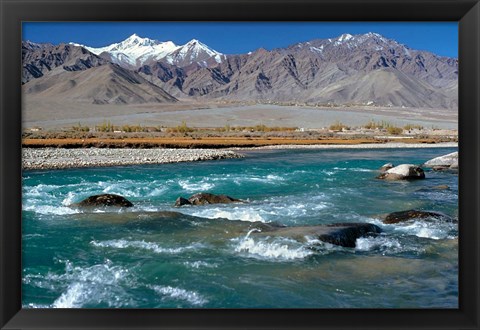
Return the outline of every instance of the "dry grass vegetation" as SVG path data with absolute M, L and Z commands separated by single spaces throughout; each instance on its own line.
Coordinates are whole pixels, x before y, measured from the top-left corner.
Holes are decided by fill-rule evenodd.
M 337 131 L 350 130 L 350 127 L 345 125 L 342 123 L 338 121 L 335 122 L 335 123 L 329 126 L 329 129 L 332 131 Z
M 80 123 L 72 127 L 61 130 L 44 131 L 38 128 L 23 131 L 23 147 L 45 147 L 49 146 L 73 148 L 84 147 L 131 147 L 143 148 L 162 147 L 185 148 L 201 148 L 248 147 L 287 144 L 340 144 L 383 143 L 391 141 L 413 143 L 458 142 L 457 135 L 447 135 L 431 134 L 433 130 L 425 130 L 421 125 L 409 124 L 402 127 L 398 127 L 387 122 L 376 122 L 372 120 L 359 127 L 350 127 L 338 121 L 326 128 L 309 130 L 292 127 L 274 127 L 261 124 L 253 126 L 230 126 L 207 128 L 190 127 L 184 120 L 180 125 L 173 127 L 151 127 L 139 125 L 127 125 L 119 126 L 107 121 L 91 127 L 85 126 Z

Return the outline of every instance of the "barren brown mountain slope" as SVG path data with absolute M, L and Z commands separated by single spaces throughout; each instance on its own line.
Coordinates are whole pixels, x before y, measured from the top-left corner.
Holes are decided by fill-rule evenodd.
M 79 71 L 86 70 L 90 68 L 108 64 L 108 61 L 96 55 L 91 53 L 84 48 L 66 44 L 55 45 L 47 44 L 40 44 L 28 42 L 22 42 L 22 83 L 26 83 L 31 80 L 42 77 L 58 67 L 65 71 Z
M 175 98 L 156 85 L 149 82 L 135 72 L 125 69 L 113 64 L 109 64 L 80 71 L 66 71 L 62 68 L 58 67 L 39 79 L 32 80 L 23 86 L 23 90 L 26 100 L 33 95 L 37 97 L 56 99 L 54 100 L 75 101 L 97 104 L 130 104 L 176 102 Z

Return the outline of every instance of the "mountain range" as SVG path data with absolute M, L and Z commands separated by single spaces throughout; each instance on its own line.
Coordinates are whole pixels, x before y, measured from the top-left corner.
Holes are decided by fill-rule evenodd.
M 260 49 L 244 54 L 229 55 L 223 54 L 194 39 L 183 45 L 177 45 L 171 41 L 163 42 L 133 35 L 121 42 L 98 48 L 73 43 L 56 45 L 22 42 L 22 59 L 23 65 L 22 82 L 25 95 L 33 95 L 100 104 L 110 103 L 119 104 L 158 103 L 189 99 L 210 101 L 215 100 L 310 103 L 324 105 L 360 105 L 456 109 L 458 105 L 458 59 L 438 56 L 430 52 L 416 50 L 375 33 L 357 35 L 343 34 L 335 38 L 313 40 L 271 50 Z

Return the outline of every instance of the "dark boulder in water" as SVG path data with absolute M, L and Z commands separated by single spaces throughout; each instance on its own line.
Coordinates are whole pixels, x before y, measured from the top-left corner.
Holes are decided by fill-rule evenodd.
M 408 210 L 404 211 L 394 212 L 387 215 L 383 221 L 383 223 L 388 224 L 394 224 L 411 220 L 416 219 L 438 219 L 443 220 L 449 222 L 454 222 L 454 220 L 448 216 L 440 212 L 427 211 L 413 210 Z
M 335 224 L 311 226 L 285 227 L 274 228 L 270 231 L 265 231 L 258 233 L 253 233 L 254 235 L 269 236 L 278 236 L 290 238 L 298 240 L 306 240 L 307 237 L 317 239 L 332 244 L 341 246 L 355 248 L 357 238 L 373 235 L 382 232 L 381 228 L 373 224 L 365 223 L 335 223 Z
M 125 207 L 133 207 L 132 203 L 122 196 L 114 194 L 103 194 L 91 196 L 85 199 L 78 203 L 72 205 L 72 206 L 85 207 L 100 207 L 104 206 Z
M 242 200 L 236 199 L 226 195 L 217 195 L 209 193 L 198 193 L 191 196 L 188 200 L 182 197 L 180 197 L 176 200 L 175 205 L 177 207 L 185 205 L 196 205 L 217 204 L 223 204 L 239 202 L 243 202 Z
M 175 203 L 175 206 L 178 207 L 185 205 L 191 205 L 191 204 L 188 199 L 182 197 L 178 197 Z

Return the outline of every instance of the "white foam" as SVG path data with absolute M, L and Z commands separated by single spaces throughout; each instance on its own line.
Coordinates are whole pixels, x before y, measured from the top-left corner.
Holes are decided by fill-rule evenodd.
M 192 213 L 193 216 L 201 217 L 205 218 L 214 219 L 222 218 L 230 220 L 239 220 L 253 222 L 258 222 L 256 221 L 264 222 L 268 221 L 261 215 L 259 210 L 248 208 L 235 207 L 233 208 L 206 208 Z
M 216 264 L 212 264 L 202 261 L 196 261 L 192 262 L 184 262 L 184 266 L 185 265 L 188 267 L 197 269 L 202 268 L 216 268 L 219 266 Z
M 53 302 L 52 307 L 55 308 L 77 308 L 81 307 L 84 300 L 86 294 L 84 285 L 81 283 L 74 283 L 70 286 L 69 286 L 66 292 L 62 293 L 62 295 Z
M 312 210 L 321 210 L 327 208 L 329 205 L 326 203 L 318 203 L 311 207 Z
M 350 171 L 357 172 L 373 172 L 373 170 L 372 169 L 358 168 L 351 168 Z
M 163 208 L 158 206 L 146 205 L 140 205 L 136 204 L 132 210 L 136 211 L 151 212 L 156 212 L 163 211 Z M 149 216 L 144 214 L 145 215 L 139 215 L 139 218 L 149 218 Z
M 165 184 L 171 183 L 171 179 L 166 182 L 161 182 L 156 180 L 150 181 L 123 180 L 121 181 L 101 181 L 96 185 L 100 188 L 102 193 L 112 193 L 121 195 L 126 197 L 135 198 L 141 198 L 146 196 L 151 197 L 159 196 L 165 192 L 169 187 Z M 91 191 L 97 193 L 98 193 L 98 188 L 97 191 Z
M 24 234 L 23 237 L 24 238 L 42 237 L 43 237 L 46 235 L 35 233 L 31 234 Z
M 25 284 L 34 286 L 38 288 L 46 289 L 51 290 L 55 290 L 55 286 L 54 282 L 58 280 L 59 276 L 55 275 L 56 279 L 52 279 L 52 274 L 48 273 L 44 276 L 40 274 L 27 274 L 22 277 L 22 282 Z
M 71 191 L 67 193 L 67 195 L 62 202 L 62 205 L 67 206 L 71 205 L 72 204 L 74 200 L 76 195 L 72 192 Z
M 179 180 L 178 183 L 182 189 L 189 192 L 206 191 L 211 189 L 215 187 L 215 185 L 211 183 L 202 181 L 196 183 L 187 181 L 188 180 Z
M 102 193 L 107 194 L 107 193 L 112 194 L 116 194 L 131 198 L 134 197 L 141 197 L 142 193 L 138 188 L 135 188 L 131 185 L 126 185 L 125 183 L 121 183 L 115 184 L 108 183 L 108 187 L 107 185 L 102 191 Z
M 23 205 L 23 210 L 28 211 L 32 211 L 40 214 L 47 215 L 62 215 L 78 213 L 79 212 L 69 207 L 61 206 L 39 205 Z
M 121 282 L 125 281 L 129 271 L 119 266 L 113 266 L 109 260 L 104 264 L 99 264 L 88 267 L 74 267 L 71 262 L 67 261 L 65 266 L 66 272 L 60 275 L 49 273 L 44 278 L 50 282 L 68 282 L 66 290 L 52 303 L 52 308 L 77 308 L 82 307 L 90 302 L 98 303 L 103 302 L 112 307 L 119 307 L 125 303 L 127 299 L 118 299 L 119 291 L 123 291 Z
M 198 293 L 194 291 L 190 291 L 180 288 L 169 286 L 156 286 L 152 287 L 154 291 L 166 297 L 163 298 L 185 301 L 193 305 L 203 305 L 208 302 L 205 298 Z
M 358 251 L 370 251 L 380 249 L 385 250 L 390 250 L 391 252 L 400 251 L 402 248 L 402 246 L 398 240 L 394 238 L 382 236 L 376 237 L 365 237 L 357 238 L 355 248 Z
M 250 234 L 255 231 L 260 231 L 257 229 L 251 229 L 245 237 L 233 239 L 235 243 L 234 252 L 245 253 L 250 256 L 262 259 L 273 260 L 287 261 L 289 260 L 302 259 L 314 253 L 307 249 L 296 241 L 283 238 L 279 238 L 272 241 L 268 241 L 267 238 L 259 239 L 257 241 L 250 237 Z
M 66 278 L 79 280 L 83 282 L 94 282 L 111 285 L 117 283 L 120 279 L 124 278 L 129 271 L 119 266 L 112 266 L 112 262 L 108 261 L 104 264 L 99 264 L 84 268 L 82 267 L 75 267 L 69 262 L 66 263 Z
M 356 244 L 355 251 L 375 252 L 379 252 L 383 255 L 388 255 L 409 252 L 407 253 L 422 254 L 426 252 L 425 247 L 420 244 L 421 243 L 416 243 L 403 236 L 399 237 L 393 237 L 390 235 L 384 235 L 384 234 L 374 237 L 365 237 L 356 239 Z
M 204 218 L 215 219 L 221 218 L 231 220 L 239 220 L 253 222 L 267 222 L 278 221 L 284 223 L 295 224 L 299 218 L 311 215 L 316 216 L 319 210 L 327 209 L 332 204 L 322 201 L 327 198 L 322 195 L 305 197 L 303 196 L 295 196 L 277 197 L 260 201 L 254 201 L 247 204 L 208 205 L 198 208 L 185 208 L 182 212 L 195 216 Z
M 451 229 L 451 226 L 447 224 L 433 224 L 428 222 L 422 221 L 416 221 L 412 223 L 402 226 L 396 227 L 394 231 L 398 231 L 417 236 L 417 237 L 433 239 L 435 240 L 444 239 L 449 237 L 449 233 Z
M 285 181 L 285 179 L 278 175 L 270 174 L 265 176 L 255 175 L 238 175 L 232 178 L 233 182 L 238 185 L 242 185 L 245 182 L 266 183 L 264 184 L 278 184 L 283 181 Z
M 336 171 L 331 171 L 323 170 L 322 173 L 328 175 L 326 176 L 331 176 L 336 174 Z
M 40 196 L 45 196 L 49 193 L 61 187 L 56 185 L 50 185 L 41 184 L 31 187 L 24 186 L 23 191 L 24 195 L 42 197 Z
M 332 169 L 337 170 L 347 171 L 360 172 L 370 172 L 374 171 L 372 169 L 360 168 L 355 168 L 339 167 L 335 167 Z
M 130 241 L 122 239 L 117 240 L 111 240 L 98 242 L 96 241 L 91 241 L 90 244 L 96 247 L 111 248 L 124 249 L 128 248 L 132 248 L 148 250 L 158 253 L 176 254 L 201 247 L 201 244 L 194 244 L 189 246 L 174 248 L 166 248 L 162 247 L 155 243 L 142 241 Z
M 166 192 L 167 188 L 166 187 L 162 187 L 158 188 L 153 189 L 149 192 L 147 194 L 148 197 L 155 197 L 160 196 Z
M 377 219 L 373 219 L 369 221 L 379 226 L 385 230 L 392 231 L 402 234 L 413 235 L 422 238 L 427 238 L 436 240 L 449 238 L 457 236 L 451 234 L 457 230 L 457 225 L 454 223 L 446 222 L 439 220 L 435 222 L 418 220 L 412 222 L 408 222 L 395 224 L 385 224 Z
M 277 175 L 273 175 L 271 174 L 266 176 L 266 179 L 270 181 L 283 181 L 286 180 L 282 177 Z
M 30 303 L 26 305 L 21 306 L 23 307 L 21 308 L 34 309 L 39 309 L 50 308 L 50 306 L 48 305 L 39 304 L 31 303 Z

